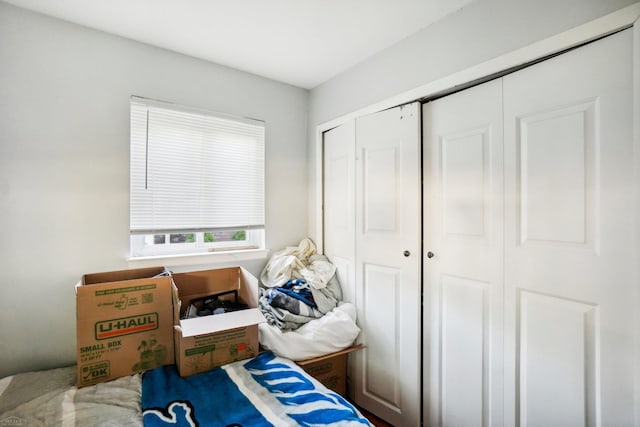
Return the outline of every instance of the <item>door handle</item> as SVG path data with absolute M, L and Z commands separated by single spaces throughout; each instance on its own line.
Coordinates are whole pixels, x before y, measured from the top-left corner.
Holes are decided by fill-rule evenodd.
M 427 257 L 430 259 L 434 257 L 436 255 L 433 252 L 429 251 L 427 253 Z

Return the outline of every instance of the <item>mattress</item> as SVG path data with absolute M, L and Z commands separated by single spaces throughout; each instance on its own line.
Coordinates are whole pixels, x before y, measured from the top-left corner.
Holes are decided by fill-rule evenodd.
M 173 365 L 160 367 L 153 370 L 82 388 L 76 388 L 76 366 L 17 374 L 0 380 L 0 425 L 57 426 L 166 426 L 174 425 L 225 426 L 366 426 L 371 425 L 352 404 L 338 394 L 328 389 L 290 360 L 266 351 L 254 358 L 235 362 L 198 375 L 181 378 Z

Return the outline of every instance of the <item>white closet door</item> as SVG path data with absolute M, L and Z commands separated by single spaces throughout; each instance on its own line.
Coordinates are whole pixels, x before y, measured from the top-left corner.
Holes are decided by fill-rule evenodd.
M 324 242 L 324 253 L 336 267 L 336 273 L 342 287 L 344 301 L 355 303 L 355 152 L 355 121 L 350 121 L 341 126 L 325 132 L 323 136 L 323 198 L 324 214 L 323 218 Z
M 358 361 L 354 374 L 357 403 L 397 426 L 409 427 L 420 425 L 420 402 L 421 282 L 420 277 L 421 257 L 420 112 L 419 103 L 414 103 L 356 119 L 356 297 L 359 323 L 362 329 L 362 341 L 367 347 L 356 353 Z
M 425 212 L 424 228 L 426 257 L 424 262 L 425 298 L 424 406 L 427 411 L 426 418 L 431 426 L 498 426 L 502 424 L 502 386 L 503 226 L 503 195 L 502 80 L 495 80 L 426 104 L 423 108 Z
M 632 126 L 632 31 L 625 31 L 515 73 L 504 78 L 506 210 L 505 221 L 505 425 L 536 426 L 634 426 L 634 337 L 638 279 L 634 257 L 634 190 Z

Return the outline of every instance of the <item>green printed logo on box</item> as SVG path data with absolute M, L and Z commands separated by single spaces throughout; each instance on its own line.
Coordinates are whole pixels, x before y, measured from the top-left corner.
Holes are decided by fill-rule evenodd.
M 204 354 L 210 352 L 212 352 L 216 350 L 215 344 L 211 344 L 206 346 L 193 348 L 185 350 L 185 356 L 191 356 L 199 354 Z
M 95 296 L 101 296 L 115 294 L 131 292 L 136 292 L 146 290 L 154 289 L 157 287 L 156 284 L 149 284 L 145 285 L 133 286 L 122 288 L 116 288 L 112 289 L 100 290 L 95 292 Z
M 83 384 L 86 384 L 110 378 L 110 368 L 109 361 L 102 361 L 87 365 L 82 366 L 81 380 Z
M 324 375 L 332 371 L 333 366 L 333 362 L 329 362 L 322 364 L 305 369 L 311 374 L 315 376 L 318 375 Z
M 95 325 L 95 336 L 96 340 L 100 340 L 107 339 L 119 336 L 133 334 L 158 329 L 159 326 L 158 313 L 150 313 L 132 316 L 97 322 Z

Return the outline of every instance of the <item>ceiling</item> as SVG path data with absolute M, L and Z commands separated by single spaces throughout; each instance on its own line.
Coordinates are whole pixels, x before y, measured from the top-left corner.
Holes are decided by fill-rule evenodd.
M 310 89 L 464 6 L 474 0 L 3 0 L 8 3 L 75 23 L 273 79 L 303 88 Z

